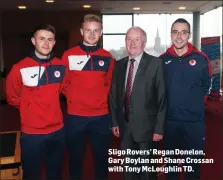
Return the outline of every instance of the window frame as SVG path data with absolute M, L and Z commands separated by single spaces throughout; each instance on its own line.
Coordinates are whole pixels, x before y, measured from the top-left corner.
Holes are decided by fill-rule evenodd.
M 116 16 L 125 15 L 130 15 L 132 19 L 132 27 L 134 24 L 134 13 L 123 13 L 119 14 L 115 13 L 103 13 L 102 16 L 102 23 L 103 21 L 103 16 L 106 15 Z M 103 48 L 104 42 L 103 44 L 104 39 L 103 36 L 106 35 L 110 35 L 108 36 L 112 35 L 110 36 L 115 35 L 126 35 L 126 33 L 104 33 L 103 31 L 102 36 L 102 40 L 101 43 Z

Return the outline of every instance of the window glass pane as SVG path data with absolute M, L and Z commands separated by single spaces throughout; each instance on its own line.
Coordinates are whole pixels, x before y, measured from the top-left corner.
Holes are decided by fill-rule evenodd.
M 103 33 L 126 33 L 126 32 L 132 25 L 132 15 L 103 15 L 102 19 L 103 27 Z
M 163 15 L 155 14 L 135 14 L 134 17 L 134 26 L 138 26 L 145 30 L 147 34 L 147 44 L 145 50 L 148 53 L 155 56 L 158 56 L 163 53 L 166 49 L 166 43 L 167 45 L 166 38 L 167 34 L 166 23 L 166 15 L 162 14 Z
M 139 26 L 145 30 L 147 34 L 147 44 L 145 50 L 148 53 L 155 56 L 158 56 L 165 52 L 168 47 L 172 44 L 170 36 L 171 26 L 174 21 L 179 18 L 184 18 L 191 24 L 191 28 L 193 26 L 192 23 L 192 14 L 175 14 L 171 15 L 167 14 L 135 14 L 134 17 L 134 26 Z
M 200 20 L 200 33 L 201 37 L 222 36 L 222 7 L 219 7 L 219 8 L 212 10 L 208 12 L 203 15 L 201 15 Z
M 103 48 L 110 52 L 116 60 L 119 60 L 124 57 L 128 55 L 127 54 L 125 48 L 125 35 L 103 35 Z

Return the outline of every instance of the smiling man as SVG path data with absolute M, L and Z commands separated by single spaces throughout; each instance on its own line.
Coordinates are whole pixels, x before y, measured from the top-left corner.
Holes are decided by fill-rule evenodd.
M 89 136 L 93 152 L 95 166 L 95 179 L 99 180 L 103 180 L 107 179 L 108 167 L 108 150 L 110 146 L 110 141 L 112 133 L 111 130 L 111 119 L 108 107 L 108 98 L 114 65 L 115 62 L 111 54 L 99 46 L 99 40 L 102 34 L 102 26 L 100 17 L 96 15 L 88 14 L 84 18 L 80 31 L 84 41 L 79 42 L 78 45 L 64 52 L 62 59 L 67 65 L 68 72 L 66 78 L 64 87 L 65 87 L 64 93 L 67 99 L 67 115 L 65 121 L 67 143 L 69 151 L 70 163 L 70 180 L 80 180 L 82 173 L 82 165 L 86 141 L 86 137 Z
M 115 136 L 120 138 L 122 151 L 127 152 L 122 154 L 126 160 L 124 163 L 125 168 L 124 171 L 124 180 L 134 180 L 138 179 L 143 180 L 156 180 L 157 176 L 156 172 L 144 171 L 137 173 L 138 168 L 142 168 L 143 166 L 147 166 L 150 168 L 155 168 L 156 164 L 149 161 L 145 162 L 140 161 L 135 164 L 128 161 L 131 159 L 141 159 L 145 160 L 147 159 L 151 160 L 155 158 L 153 153 L 150 150 L 158 148 L 158 142 L 162 140 L 163 136 L 163 131 L 166 118 L 167 100 L 165 72 L 164 69 L 164 64 L 162 60 L 146 53 L 144 50 L 146 46 L 147 38 L 146 32 L 141 27 L 131 27 L 126 34 L 125 43 L 128 56 L 118 61 L 115 66 L 110 93 L 110 103 L 113 125 L 112 131 Z
M 190 24 L 184 19 L 180 18 L 173 23 L 171 29 L 171 34 L 172 46 L 160 57 L 164 60 L 168 78 L 168 117 L 164 135 L 165 149 L 168 150 L 173 150 L 177 149 L 190 151 L 191 150 L 204 150 L 205 134 L 205 102 L 207 98 L 211 84 L 211 70 L 208 57 L 194 47 L 188 42 L 191 36 Z M 200 180 L 200 164 L 192 163 L 190 164 L 183 164 L 185 165 L 193 167 L 194 172 L 185 172 L 185 180 Z M 179 180 L 179 173 L 175 172 L 167 173 L 167 180 Z M 202 155 L 190 154 L 188 155 L 183 155 L 184 158 L 190 157 L 197 158 L 202 158 Z M 167 164 L 165 166 L 174 166 L 179 164 Z M 180 157 L 172 155 L 171 158 L 176 159 Z
M 32 43 L 34 46 L 34 50 L 31 55 L 23 59 L 14 65 L 7 77 L 6 84 L 7 101 L 11 105 L 19 109 L 21 117 L 21 136 L 20 140 L 21 148 L 21 155 L 23 174 L 23 180 L 40 180 L 42 162 L 46 161 L 46 170 L 47 180 L 58 180 L 62 179 L 61 176 L 62 163 L 65 146 L 65 136 L 62 112 L 60 108 L 59 96 L 62 86 L 62 82 L 65 71 L 65 67 L 60 60 L 53 55 L 52 51 L 55 44 L 55 30 L 53 26 L 49 25 L 40 25 L 35 30 L 31 39 Z

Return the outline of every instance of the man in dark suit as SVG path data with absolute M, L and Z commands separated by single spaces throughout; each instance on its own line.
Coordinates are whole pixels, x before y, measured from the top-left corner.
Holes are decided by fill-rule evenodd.
M 118 61 L 117 62 L 114 69 L 113 78 L 110 94 L 110 105 L 113 122 L 113 126 L 112 130 L 114 135 L 121 138 L 121 147 L 123 151 L 128 149 L 135 150 L 145 150 L 140 156 L 135 157 L 131 156 L 131 158 L 137 159 L 139 157 L 142 159 L 148 159 L 152 158 L 150 149 L 157 149 L 157 142 L 163 139 L 163 131 L 166 118 L 167 101 L 166 88 L 166 83 L 163 62 L 158 58 L 150 55 L 144 52 L 147 37 L 145 31 L 138 27 L 132 27 L 127 31 L 126 38 L 126 47 L 128 54 L 128 56 Z M 142 171 L 142 166 L 149 166 L 153 164 L 129 164 L 125 161 L 123 169 L 126 180 L 137 180 L 138 178 L 142 180 L 153 180 L 157 179 L 156 173 L 150 173 L 151 169 L 146 171 Z M 140 168 L 140 173 L 132 172 L 131 174 L 125 166 L 131 166 Z M 125 160 L 129 157 L 127 153 L 124 157 Z

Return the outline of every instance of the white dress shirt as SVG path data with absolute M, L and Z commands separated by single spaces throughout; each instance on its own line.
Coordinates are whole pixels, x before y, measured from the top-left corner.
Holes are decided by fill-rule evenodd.
M 134 82 L 135 76 L 139 66 L 140 62 L 141 59 L 144 52 L 142 52 L 142 53 L 138 55 L 138 56 L 133 59 L 135 60 L 134 63 L 133 74 L 132 79 L 132 83 L 135 83 Z M 131 63 L 130 59 L 131 59 L 129 56 L 128 61 L 126 73 L 125 83 L 125 87 L 126 87 L 128 75 L 129 69 Z M 131 86 L 132 87 L 133 84 Z

